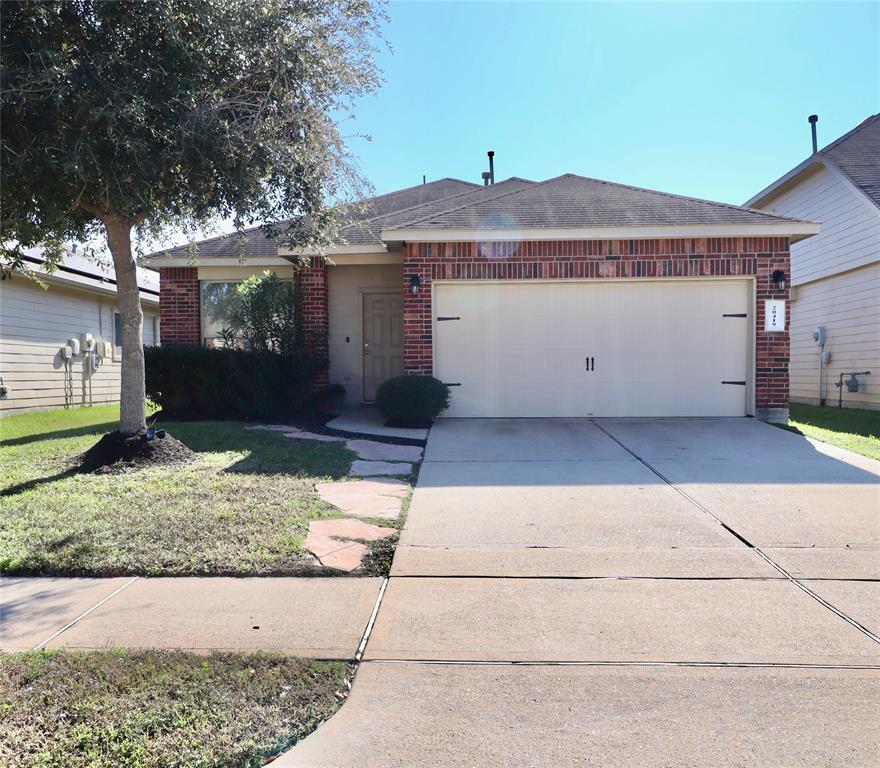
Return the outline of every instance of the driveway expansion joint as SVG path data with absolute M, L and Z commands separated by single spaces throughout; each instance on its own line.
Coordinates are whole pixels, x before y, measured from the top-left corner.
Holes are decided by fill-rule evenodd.
M 809 596 L 868 637 L 876 643 L 880 644 L 880 637 L 859 622 L 834 606 L 793 576 L 758 547 L 748 540 L 710 510 L 692 497 L 619 439 L 597 423 L 596 420 L 590 419 L 594 426 L 615 442 L 649 470 L 692 504 L 709 516 L 747 547 L 753 550 L 786 579 Z

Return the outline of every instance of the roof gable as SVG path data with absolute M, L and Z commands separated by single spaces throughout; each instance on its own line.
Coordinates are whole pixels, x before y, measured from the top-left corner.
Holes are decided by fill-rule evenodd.
M 692 225 L 759 224 L 796 220 L 738 206 L 693 198 L 583 177 L 573 174 L 565 175 L 536 184 L 521 186 L 504 194 L 485 199 L 466 200 L 454 208 L 413 219 L 400 227 L 408 229 L 561 229 L 611 227 L 652 227 Z M 386 227 L 389 232 L 396 227 Z
M 876 206 L 880 209 L 880 113 L 866 119 L 853 129 L 817 152 L 762 190 L 748 201 L 746 205 L 764 206 L 775 197 L 798 184 L 818 167 L 829 165 L 841 173 L 847 181 Z
M 819 152 L 828 160 L 877 206 L 880 207 L 880 113 L 867 119 L 850 132 Z

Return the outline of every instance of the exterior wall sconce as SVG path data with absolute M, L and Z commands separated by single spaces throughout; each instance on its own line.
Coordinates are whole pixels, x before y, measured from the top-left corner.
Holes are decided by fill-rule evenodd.
M 785 290 L 786 284 L 786 278 L 785 271 L 781 269 L 773 270 L 772 279 L 775 285 L 776 289 L 781 291 Z
M 412 295 L 418 295 L 420 288 L 421 282 L 419 274 L 414 274 L 409 277 L 410 288 Z

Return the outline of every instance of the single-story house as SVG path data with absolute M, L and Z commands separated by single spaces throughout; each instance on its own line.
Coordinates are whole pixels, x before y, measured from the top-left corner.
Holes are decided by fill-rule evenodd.
M 44 258 L 40 249 L 29 249 L 26 258 L 27 266 L 40 277 L 43 287 L 26 275 L 12 271 L 0 283 L 0 414 L 47 408 L 111 404 L 119 401 L 121 357 L 119 316 L 116 310 L 116 283 L 112 272 L 74 252 L 67 252 L 56 271 L 48 272 L 43 268 Z M 150 345 L 159 344 L 159 274 L 142 268 L 137 274 L 144 315 L 144 343 Z
M 296 272 L 290 262 L 298 254 L 267 240 L 258 228 L 245 233 L 245 267 L 234 236 L 200 242 L 196 265 L 185 247 L 157 254 L 150 263 L 161 270 L 162 343 L 204 344 L 218 334 L 209 299 L 227 283 L 269 268 L 298 281 L 305 327 L 325 338 L 330 361 L 327 381 L 344 385 L 349 403 L 371 402 L 383 380 L 398 374 L 432 374 L 453 387 L 448 417 L 680 416 L 747 416 L 780 419 L 787 415 L 789 344 L 787 321 L 789 245 L 820 231 L 815 222 L 567 174 L 538 183 L 517 177 L 482 186 L 448 178 L 372 198 L 359 219 L 345 227 L 336 246 Z
M 791 401 L 880 409 L 880 115 L 874 115 L 820 151 L 814 142 L 812 155 L 749 200 L 746 204 L 776 214 L 820 221 L 822 230 L 816 237 L 794 244 L 791 249 L 791 352 L 790 377 Z M 866 370 L 872 374 L 857 376 L 858 391 L 852 392 L 846 383 Z

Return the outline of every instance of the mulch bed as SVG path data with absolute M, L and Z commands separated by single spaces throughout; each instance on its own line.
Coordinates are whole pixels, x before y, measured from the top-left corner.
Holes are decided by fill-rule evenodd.
M 119 474 L 135 470 L 158 466 L 177 466 L 186 464 L 193 460 L 195 455 L 187 446 L 164 431 L 160 431 L 152 440 L 148 440 L 146 434 L 125 437 L 118 430 L 105 435 L 91 448 L 80 457 L 78 471 L 99 474 Z

